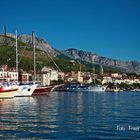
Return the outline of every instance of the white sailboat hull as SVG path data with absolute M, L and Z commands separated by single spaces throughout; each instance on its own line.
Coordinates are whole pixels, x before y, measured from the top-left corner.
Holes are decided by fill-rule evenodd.
M 32 85 L 19 85 L 18 88 L 17 92 L 15 93 L 15 97 L 26 96 L 31 96 L 34 91 L 36 88 L 38 84 L 32 84 L 34 85 L 30 84 Z
M 83 91 L 96 92 L 105 92 L 107 87 L 108 86 L 94 85 L 92 86 L 71 86 L 66 89 L 69 91 Z
M 90 86 L 86 89 L 77 89 L 80 91 L 91 91 L 94 92 L 92 91 L 99 92 L 105 92 L 106 88 L 105 86 Z

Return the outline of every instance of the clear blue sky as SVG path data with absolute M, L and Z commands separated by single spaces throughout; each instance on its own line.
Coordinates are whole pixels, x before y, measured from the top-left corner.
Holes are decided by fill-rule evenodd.
M 32 31 L 35 31 L 38 37 L 41 37 L 48 40 L 48 41 L 54 48 L 62 50 L 70 48 L 74 48 L 81 49 L 94 52 L 102 56 L 106 56 L 111 58 L 115 58 L 123 60 L 136 60 L 140 61 L 140 0 L 1 0 L 0 5 L 0 27 L 2 31 L 3 24 L 7 24 L 7 30 L 12 33 L 17 28 L 19 31 L 19 33 L 27 34 L 31 34 Z

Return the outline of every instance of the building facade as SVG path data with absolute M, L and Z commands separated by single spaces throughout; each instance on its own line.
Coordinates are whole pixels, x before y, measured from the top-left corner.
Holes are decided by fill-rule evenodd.
M 37 79 L 36 79 L 40 84 L 44 86 L 52 84 L 51 83 L 51 81 L 58 81 L 58 71 L 56 70 L 50 69 L 52 68 L 43 67 L 40 73 L 37 74 Z
M 0 79 L 2 79 L 9 82 L 10 81 L 17 81 L 18 79 L 18 72 L 12 71 L 2 71 L 4 70 L 0 71 Z

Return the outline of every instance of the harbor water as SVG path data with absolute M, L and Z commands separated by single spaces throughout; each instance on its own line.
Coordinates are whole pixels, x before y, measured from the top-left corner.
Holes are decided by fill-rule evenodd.
M 102 139 L 109 140 L 118 140 L 122 139 L 127 140 L 140 140 L 140 92 L 133 92 L 107 93 L 85 92 L 81 92 L 77 93 L 71 92 L 55 92 L 48 96 L 19 97 L 12 99 L 6 99 L 0 100 L 0 139 L 34 139 L 32 140 L 39 139 L 61 139 L 59 140 L 66 139 L 94 139 L 98 140 Z

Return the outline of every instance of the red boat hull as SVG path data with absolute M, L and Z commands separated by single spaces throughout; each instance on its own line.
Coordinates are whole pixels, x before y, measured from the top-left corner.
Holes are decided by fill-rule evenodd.
M 49 86 L 47 87 L 37 87 L 34 91 L 32 95 L 45 95 L 49 94 L 53 87 Z

